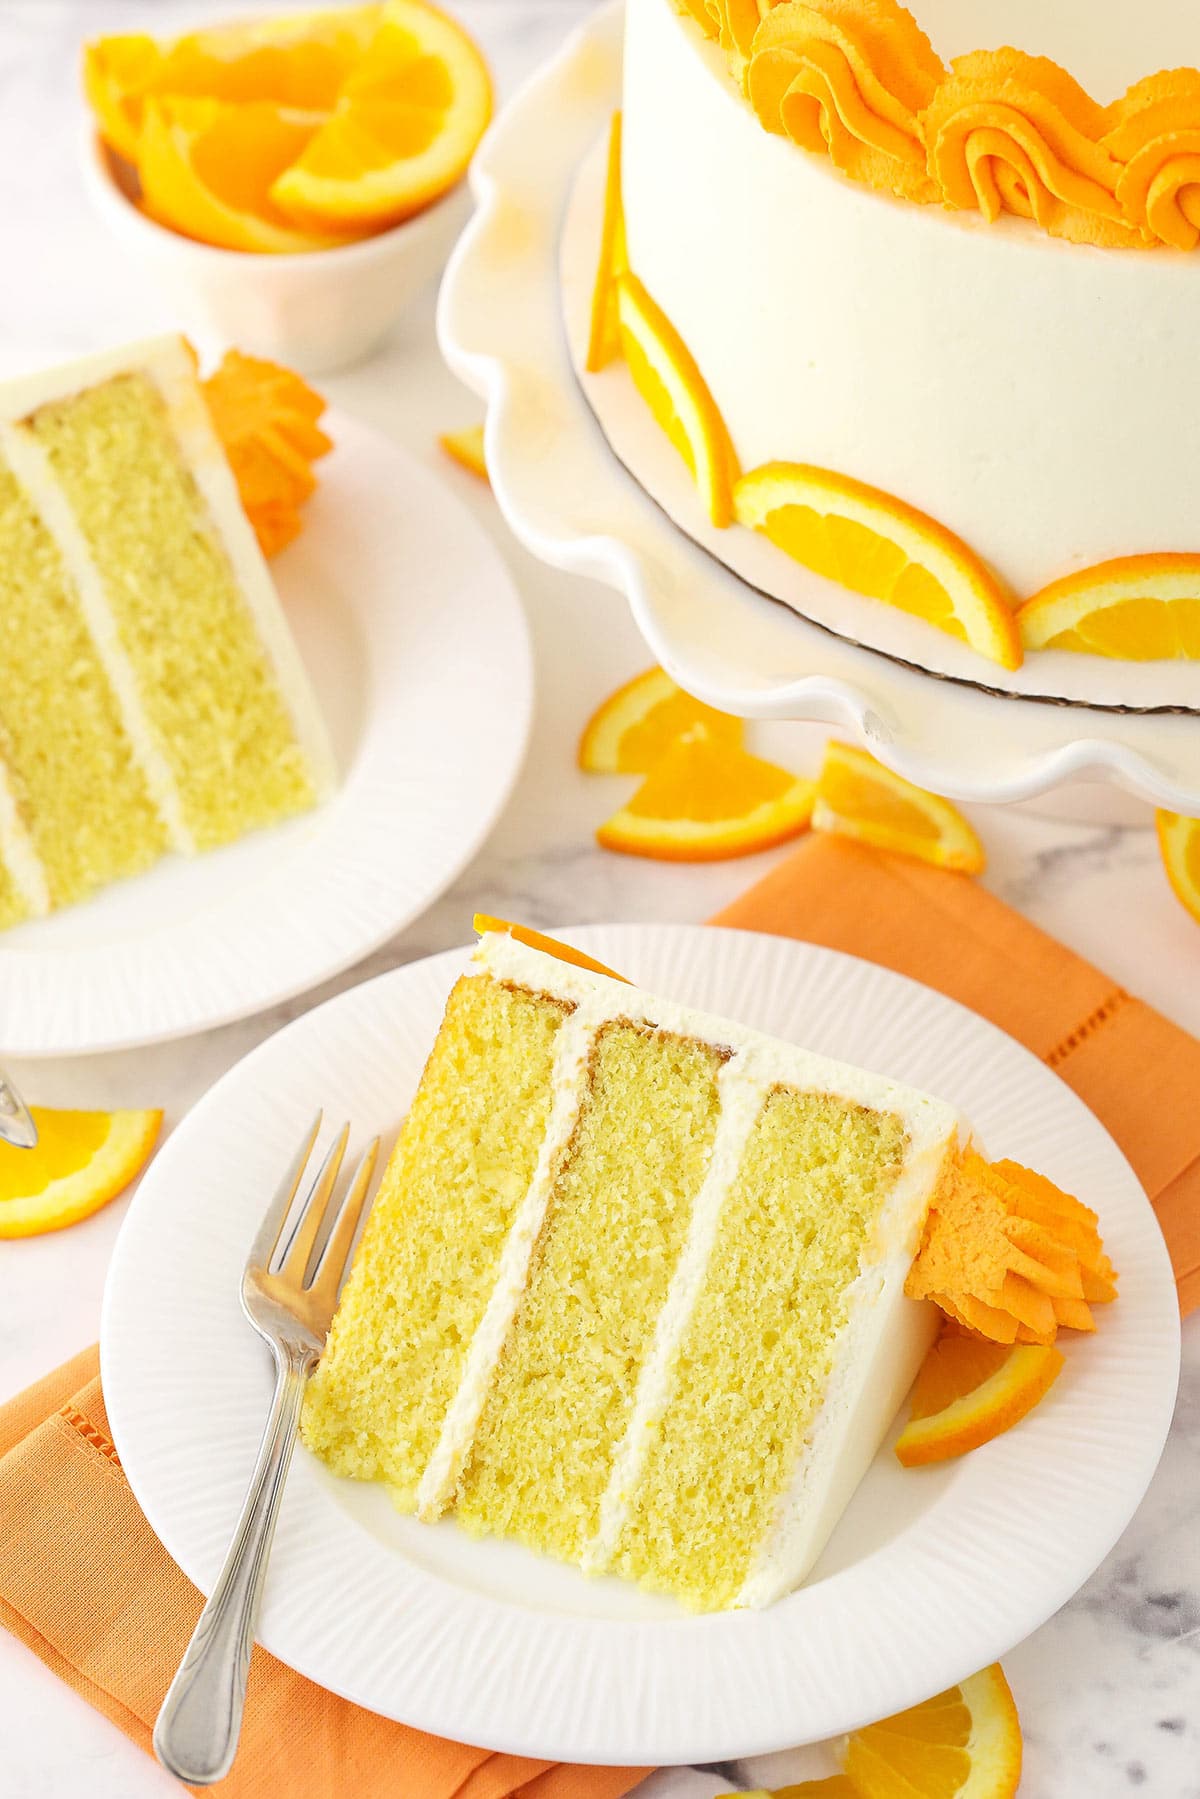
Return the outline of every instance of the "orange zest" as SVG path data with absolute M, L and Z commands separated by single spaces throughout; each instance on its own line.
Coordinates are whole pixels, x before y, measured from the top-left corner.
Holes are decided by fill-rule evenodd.
M 386 0 L 371 44 L 343 82 L 331 117 L 272 185 L 272 198 L 283 210 L 307 225 L 327 230 L 380 229 L 404 219 L 436 200 L 462 177 L 492 114 L 492 92 L 487 66 L 473 41 L 453 20 L 423 0 Z
M 24 1237 L 62 1229 L 94 1213 L 125 1190 L 143 1169 L 154 1147 L 162 1121 L 162 1111 L 66 1111 L 35 1107 L 30 1110 L 38 1132 L 38 1146 L 27 1151 L 0 1143 L 0 1238 Z
M 739 523 L 759 531 L 795 560 L 816 573 L 864 595 L 894 606 L 966 642 L 976 652 L 1010 670 L 1022 664 L 1021 642 L 1008 597 L 998 581 L 968 546 L 943 525 L 893 496 L 846 475 L 807 464 L 774 461 L 743 475 L 736 485 L 732 502 Z
M 1164 868 L 1176 897 L 1193 918 L 1200 922 L 1200 821 L 1160 809 L 1156 815 L 1157 835 Z
M 632 271 L 619 276 L 616 283 L 616 310 L 622 351 L 633 380 L 654 417 L 685 462 L 695 481 L 705 512 L 716 527 L 724 527 L 732 521 L 736 460 L 729 434 L 700 370 L 678 332 Z
M 308 144 L 321 123 L 319 115 L 287 110 L 267 101 L 231 105 L 215 99 L 166 97 L 146 101 L 137 148 L 143 210 L 155 221 L 184 235 L 224 249 L 273 254 L 303 253 L 330 247 L 342 241 L 329 233 L 302 229 L 277 206 L 271 195 L 272 185 Z
M 812 821 L 814 828 L 848 836 L 878 848 L 909 854 L 940 867 L 972 874 L 980 873 L 987 863 L 983 847 L 971 826 L 952 804 L 887 769 L 866 751 L 833 739 L 828 744 L 818 782 Z
M 953 1321 L 997 1344 L 1052 1344 L 1060 1326 L 1091 1333 L 1096 1327 L 1091 1307 L 1116 1298 L 1116 1276 L 1101 1239 L 1096 1214 L 1045 1177 L 1008 1160 L 990 1164 L 969 1148 L 946 1174 L 927 1214 L 922 1242 L 905 1284 L 909 1297 L 933 1300 Z
M 583 731 L 578 750 L 578 767 L 588 773 L 646 774 L 679 739 L 701 725 L 712 741 L 740 749 L 745 737 L 742 720 L 720 712 L 687 694 L 657 665 L 641 673 L 613 693 L 596 709 Z
M 794 837 L 807 827 L 812 811 L 814 784 L 730 744 L 714 739 L 700 726 L 680 738 L 655 764 L 632 799 L 599 828 L 596 840 L 606 849 L 663 860 L 696 861 L 727 859 L 765 849 Z
M 459 431 L 441 434 L 438 439 L 441 449 L 463 468 L 485 482 L 489 482 L 484 450 L 484 428 L 480 423 L 465 428 Z
M 589 330 L 589 340 L 585 366 L 589 372 L 598 372 L 619 355 L 621 347 L 616 284 L 620 276 L 628 272 L 621 181 L 621 142 L 622 114 L 617 110 L 611 119 L 606 166 L 606 177 L 600 253 L 593 291 Z
M 1027 1415 L 1051 1387 L 1065 1362 L 1059 1349 L 1045 1345 L 1001 1345 L 964 1335 L 950 1328 L 935 1343 L 918 1374 L 912 1393 L 910 1420 L 895 1444 L 895 1454 L 904 1467 L 914 1467 L 959 1457 L 1007 1431 Z
M 1093 566 L 1049 584 L 1024 603 L 1016 617 L 1025 647 L 1032 649 L 1063 649 L 1131 660 L 1200 659 L 1200 554 L 1157 553 L 1116 559 Z
M 627 984 L 626 978 L 572 946 L 528 927 L 500 918 L 482 914 L 475 914 L 472 926 L 479 935 L 494 933 L 507 934 L 516 941 L 564 962 Z
M 324 400 L 296 374 L 272 362 L 230 350 L 203 386 L 209 410 L 238 485 L 240 498 L 265 555 L 272 556 L 297 536 L 301 528 L 300 509 L 316 488 L 312 464 L 331 450 L 332 441 L 318 426 L 325 407 Z

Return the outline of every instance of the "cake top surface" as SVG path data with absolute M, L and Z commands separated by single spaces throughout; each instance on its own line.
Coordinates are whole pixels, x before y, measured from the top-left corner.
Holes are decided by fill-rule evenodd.
M 1200 15 L 1193 0 L 1016 0 L 909 0 L 909 7 L 944 61 L 978 50 L 1008 47 L 1051 58 L 1063 66 L 1103 105 L 1117 99 L 1133 82 L 1158 70 L 1200 65 Z

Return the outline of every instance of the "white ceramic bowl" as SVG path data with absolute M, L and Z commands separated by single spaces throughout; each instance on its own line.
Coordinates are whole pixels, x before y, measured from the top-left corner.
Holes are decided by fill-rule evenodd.
M 275 360 L 306 373 L 328 372 L 363 359 L 379 344 L 414 298 L 438 275 L 470 209 L 465 188 L 456 189 L 425 211 L 381 234 L 333 249 L 293 254 L 253 253 L 223 249 L 196 242 L 145 217 L 122 187 L 106 147 L 88 124 L 81 140 L 82 173 L 90 201 L 106 229 L 167 295 L 180 323 L 204 354 L 231 346 Z

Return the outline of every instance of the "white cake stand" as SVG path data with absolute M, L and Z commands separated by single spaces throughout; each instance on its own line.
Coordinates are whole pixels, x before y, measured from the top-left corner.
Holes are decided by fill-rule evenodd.
M 1023 801 L 1068 783 L 1108 783 L 1108 817 L 1121 817 L 1122 790 L 1144 802 L 1200 816 L 1200 717 L 1167 713 L 1129 713 L 993 694 L 972 685 L 937 679 L 821 629 L 759 594 L 694 544 L 648 496 L 613 453 L 579 385 L 564 324 L 560 279 L 560 242 L 577 172 L 620 102 L 623 10 L 619 0 L 610 0 L 513 99 L 486 138 L 472 169 L 477 211 L 450 259 L 439 302 L 439 340 L 453 370 L 487 401 L 486 452 L 493 488 L 508 523 L 528 549 L 553 566 L 600 580 L 624 593 L 654 657 L 686 688 L 719 708 L 747 717 L 823 722 L 860 741 L 901 774 L 956 800 L 995 802 Z

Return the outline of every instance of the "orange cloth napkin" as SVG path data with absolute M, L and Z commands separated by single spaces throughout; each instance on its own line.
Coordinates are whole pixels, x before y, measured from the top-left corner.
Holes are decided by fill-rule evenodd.
M 883 964 L 947 994 L 998 1025 L 1049 1065 L 1095 1113 L 1125 1154 L 1149 1194 L 1172 1257 L 1183 1313 L 1200 1306 L 1200 1042 L 1016 913 L 968 877 L 941 871 L 907 857 L 879 852 L 831 835 L 814 834 L 761 882 L 720 914 L 713 922 L 811 941 Z
M 1149 1191 L 1173 1257 L 1184 1311 L 1200 1301 L 1200 1044 L 969 880 L 828 836 L 813 836 L 715 922 L 813 941 L 888 965 L 958 999 L 1018 1038 L 1072 1086 L 1112 1133 Z M 154 1717 L 200 1609 L 200 1596 L 170 1560 L 139 1512 L 111 1444 L 93 1348 L 0 1409 L 0 1620 L 80 1693 L 147 1750 Z M 634 1788 L 647 1770 L 569 1767 L 493 1754 L 427 1736 L 344 1703 L 259 1650 L 252 1665 L 243 1740 L 234 1771 L 214 1792 L 234 1799 L 503 1799 L 615 1799 Z
M 0 1621 L 80 1694 L 149 1753 L 154 1719 L 201 1609 L 201 1597 L 166 1553 L 139 1511 L 108 1434 L 96 1349 L 90 1348 L 0 1409 Z M 207 1791 L 230 1799 L 517 1799 L 620 1799 L 650 1770 L 574 1767 L 494 1753 L 439 1739 L 382 1718 L 324 1691 L 259 1648 L 252 1661 L 242 1739 L 232 1773 Z

